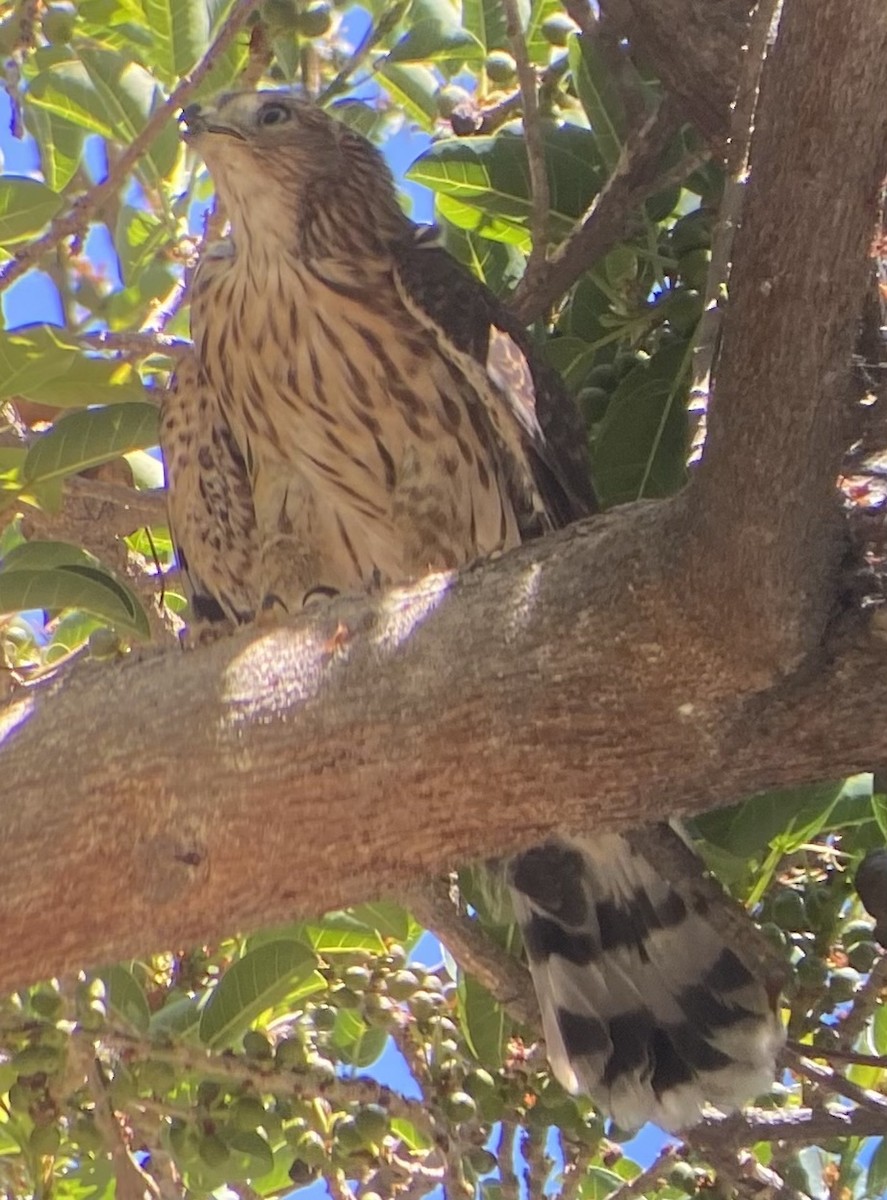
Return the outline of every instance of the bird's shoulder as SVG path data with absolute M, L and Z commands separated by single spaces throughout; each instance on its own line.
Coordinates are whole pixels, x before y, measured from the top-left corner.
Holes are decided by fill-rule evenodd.
M 508 402 L 519 427 L 535 480 L 554 524 L 563 525 L 595 511 L 597 505 L 590 479 L 585 432 L 580 415 L 563 383 L 521 323 L 489 287 L 475 277 L 441 245 L 433 226 L 411 226 L 409 233 L 391 246 L 398 284 L 411 303 L 435 326 L 460 354 L 468 355 L 480 364 Z

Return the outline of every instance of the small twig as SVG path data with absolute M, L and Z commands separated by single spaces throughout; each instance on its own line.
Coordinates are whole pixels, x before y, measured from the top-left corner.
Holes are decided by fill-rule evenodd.
M 144 1200 L 147 1196 L 157 1200 L 160 1194 L 157 1182 L 139 1166 L 133 1157 L 125 1139 L 124 1132 L 111 1105 L 101 1066 L 85 1045 L 81 1044 L 76 1048 L 85 1058 L 87 1085 L 94 1102 L 94 1116 L 96 1127 L 103 1138 L 113 1165 L 116 1182 L 116 1196 L 121 1200 Z
M 787 1050 L 785 1056 L 791 1069 L 813 1081 L 832 1094 L 852 1100 L 863 1109 L 880 1114 L 882 1120 L 887 1121 L 887 1100 L 871 1091 L 861 1087 L 835 1071 L 812 1062 L 806 1055 Z
M 45 254 L 65 238 L 83 233 L 91 218 L 118 189 L 135 163 L 176 112 L 182 107 L 214 66 L 218 58 L 233 40 L 260 0 L 234 0 L 231 10 L 212 45 L 190 75 L 183 78 L 163 105 L 157 108 L 130 144 L 124 149 L 103 181 L 95 185 L 77 199 L 66 213 L 52 221 L 46 234 L 28 245 L 0 271 L 0 291 L 4 290 L 29 269 Z
M 527 271 L 516 290 L 509 306 L 522 321 L 529 323 L 543 315 L 580 277 L 614 245 L 630 233 L 636 221 L 636 210 L 647 197 L 682 180 L 708 157 L 707 152 L 686 155 L 673 171 L 662 174 L 657 171 L 662 153 L 679 127 L 677 115 L 670 105 L 662 105 L 627 141 L 614 173 L 597 196 L 587 214 L 555 252 L 534 280 Z
M 466 125 L 458 127 L 455 122 L 453 132 L 459 136 L 482 136 L 491 134 L 522 110 L 522 93 L 517 90 L 489 108 L 476 113 L 474 118 Z M 567 71 L 569 64 L 568 55 L 564 54 L 550 63 L 539 76 L 539 95 L 544 95 L 554 90 Z
M 335 97 L 348 89 L 352 75 L 365 60 L 373 49 L 400 21 L 408 6 L 408 0 L 398 0 L 382 12 L 377 21 L 372 24 L 337 74 L 318 97 L 317 103 L 322 107 Z
M 887 954 L 883 954 L 873 965 L 868 977 L 856 993 L 849 1011 L 837 1027 L 840 1048 L 847 1050 L 861 1033 L 878 1006 L 882 994 L 887 988 Z
M 189 343 L 181 339 L 167 337 L 158 332 L 106 332 L 79 334 L 80 341 L 91 348 L 115 353 L 127 358 L 142 359 L 153 354 L 161 354 L 174 358 L 180 357 L 190 349 Z
M 409 895 L 406 902 L 419 922 L 435 934 L 453 955 L 461 967 L 477 978 L 515 1020 L 537 1031 L 541 1031 L 541 1017 L 529 972 L 520 962 L 498 946 L 485 934 L 477 922 L 459 913 L 450 897 L 447 880 L 436 878 L 416 887 Z
M 668 1144 L 659 1154 L 652 1164 L 638 1175 L 607 1195 L 606 1200 L 631 1200 L 635 1197 L 642 1197 L 649 1191 L 661 1187 L 663 1175 L 667 1174 L 678 1154 L 679 1146 L 675 1144 Z
M 887 1068 L 887 1056 L 871 1054 L 830 1047 L 822 1047 L 790 1040 L 786 1044 L 786 1049 L 810 1059 L 820 1059 L 881 1068 Z
M 549 237 L 550 195 L 545 156 L 545 149 L 539 112 L 537 75 L 529 57 L 517 0 L 503 0 L 507 35 L 515 61 L 522 102 L 523 124 L 527 152 L 532 209 L 531 218 L 532 247 L 525 274 L 530 286 L 538 271 L 544 268 L 547 258 Z

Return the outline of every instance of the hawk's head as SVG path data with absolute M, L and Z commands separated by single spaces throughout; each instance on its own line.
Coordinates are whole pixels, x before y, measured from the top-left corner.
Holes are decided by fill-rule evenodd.
M 315 254 L 334 253 L 338 247 L 352 249 L 357 234 L 370 248 L 402 235 L 406 220 L 398 204 L 392 176 L 379 151 L 365 138 L 311 103 L 282 91 L 225 93 L 210 104 L 192 104 L 183 111 L 184 138 L 203 156 L 233 225 L 235 241 L 285 239 L 287 246 Z

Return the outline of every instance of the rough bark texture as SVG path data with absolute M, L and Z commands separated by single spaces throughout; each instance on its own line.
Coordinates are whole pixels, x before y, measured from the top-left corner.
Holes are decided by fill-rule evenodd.
M 748 25 L 749 10 L 754 6 L 747 0 L 601 0 L 600 10 L 641 59 L 646 59 L 669 92 L 679 101 L 686 120 L 692 121 L 706 137 L 717 143 L 723 142 L 729 133 L 730 109 L 739 83 L 743 44 Z
M 403 888 L 417 875 L 533 842 L 555 826 L 617 828 L 682 809 L 702 808 L 770 786 L 838 776 L 887 759 L 887 728 L 870 718 L 887 694 L 882 649 L 862 635 L 822 641 L 838 589 L 833 484 L 840 442 L 838 419 L 874 212 L 873 190 L 886 165 L 881 100 L 887 88 L 887 11 L 879 0 L 787 0 L 780 46 L 771 59 L 753 154 L 754 176 L 739 240 L 707 464 L 687 494 L 665 504 L 628 507 L 454 578 L 431 578 L 412 590 L 352 601 L 274 631 L 252 631 L 195 652 L 149 655 L 113 667 L 95 666 L 13 702 L 0 716 L 5 832 L 0 889 L 7 939 L 0 968 L 0 989 L 125 955 L 182 944 Z

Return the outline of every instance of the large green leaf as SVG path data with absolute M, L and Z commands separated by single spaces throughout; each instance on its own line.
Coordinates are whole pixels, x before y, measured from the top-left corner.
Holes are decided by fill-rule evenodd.
M 686 480 L 687 422 L 685 409 L 687 347 L 682 343 L 660 350 L 647 365 L 631 369 L 615 389 L 592 444 L 592 467 L 596 490 L 602 503 L 607 506 L 646 497 L 658 497 L 673 494 Z
M 84 129 L 55 113 L 27 105 L 23 114 L 27 127 L 34 136 L 39 147 L 41 167 L 46 184 L 55 192 L 61 192 L 74 176 L 81 165 L 84 137 Z
M 794 839 L 800 844 L 817 836 L 825 826 L 844 787 L 843 782 L 828 782 L 821 784 L 771 791 L 750 798 L 739 805 L 713 811 L 694 818 L 693 825 L 697 832 L 709 842 L 741 858 L 757 856 L 766 850 L 775 839 L 794 833 Z
M 440 60 L 481 61 L 485 49 L 475 36 L 462 26 L 458 7 L 449 0 L 414 0 L 410 10 L 407 31 L 394 46 L 387 57 L 389 62 L 423 62 Z
M 326 988 L 326 980 L 317 970 L 317 956 L 310 947 L 292 940 L 276 940 L 250 951 L 228 968 L 204 1007 L 200 1022 L 200 1038 L 205 1045 L 218 1049 L 229 1046 L 247 1030 L 261 1013 L 286 999 L 294 1003 Z
M 570 67 L 578 93 L 596 139 L 602 160 L 610 171 L 615 169 L 621 153 L 627 122 L 624 107 L 618 86 L 601 52 L 597 40 L 573 35 L 569 40 L 568 50 Z
M 64 203 L 61 197 L 45 184 L 26 177 L 6 176 L 0 179 L 0 244 L 7 245 L 21 241 L 36 235 L 59 212 Z
M 464 27 L 488 53 L 493 50 L 510 48 L 506 30 L 507 26 L 504 8 L 500 0 L 463 0 L 462 17 Z
M 387 1033 L 383 1028 L 369 1027 L 360 1015 L 352 1009 L 339 1009 L 331 1040 L 342 1058 L 351 1065 L 359 1069 L 366 1068 L 378 1059 L 383 1052 L 387 1043 Z
M 459 201 L 465 206 L 523 231 L 527 229 L 531 214 L 529 172 L 525 142 L 522 135 L 506 130 L 494 137 L 447 140 L 436 143 L 417 159 L 407 173 L 409 178 L 430 188 L 439 194 Z M 565 236 L 572 228 L 575 221 L 587 208 L 603 181 L 604 173 L 594 135 L 574 125 L 546 128 L 544 135 L 545 155 L 550 194 L 550 232 L 555 239 Z M 457 224 L 463 223 L 448 209 L 447 216 Z
M 128 631 L 146 640 L 150 638 L 150 629 L 144 611 L 135 596 L 125 586 L 102 569 L 83 565 L 71 564 L 45 569 L 33 568 L 0 572 L 0 612 L 18 612 L 36 609 L 59 611 L 71 608 L 84 610 L 122 630 Z
M 122 965 L 114 964 L 100 970 L 95 974 L 105 982 L 108 1010 L 140 1034 L 148 1031 L 150 1020 L 150 1012 L 144 990 L 131 970 Z
M 430 130 L 439 116 L 436 97 L 439 86 L 438 80 L 428 68 L 418 64 L 396 63 L 386 59 L 378 65 L 376 72 L 395 102 L 403 108 L 407 116 L 417 121 L 422 128 Z
M 30 396 L 31 390 L 53 379 L 63 377 L 72 368 L 80 349 L 63 331 L 47 325 L 31 325 L 11 331 L 0 332 L 0 400 L 17 395 Z
M 31 102 L 86 129 L 119 143 L 128 144 L 142 128 L 153 110 L 163 99 L 159 86 L 151 74 L 129 56 L 106 48 L 82 46 L 77 57 L 52 65 L 32 79 Z M 171 171 L 178 153 L 178 138 L 174 123 L 170 124 L 148 149 L 140 162 L 150 181 L 156 183 Z
M 158 411 L 155 406 L 143 401 L 127 404 L 115 404 L 83 411 L 64 416 L 49 431 L 38 438 L 28 452 L 23 469 L 24 482 L 28 487 L 56 478 L 60 478 L 103 463 L 130 451 L 147 448 L 157 444 Z
M 458 980 L 459 1018 L 463 1033 L 474 1056 L 490 1070 L 500 1067 L 503 1063 L 508 1039 L 512 1025 L 502 1007 L 493 997 L 473 976 L 461 972 Z
M 145 27 L 150 30 L 153 42 L 151 65 L 159 77 L 171 84 L 187 73 L 207 48 L 210 30 L 210 18 L 205 0 L 141 0 Z

